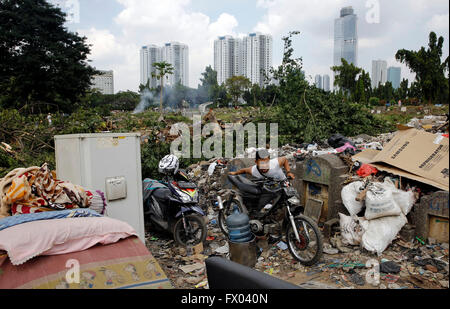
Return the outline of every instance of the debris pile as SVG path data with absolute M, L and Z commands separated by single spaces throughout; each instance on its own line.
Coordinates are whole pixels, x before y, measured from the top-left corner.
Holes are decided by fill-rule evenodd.
M 381 289 L 448 288 L 449 268 L 448 242 L 437 241 L 431 238 L 424 240 L 414 234 L 415 229 L 413 217 L 414 208 L 418 206 L 422 198 L 441 190 L 448 191 L 448 120 L 429 117 L 420 122 L 420 129 L 400 127 L 398 132 L 384 134 L 374 137 L 363 135 L 350 138 L 337 134 L 326 140 L 308 144 L 282 146 L 278 150 L 278 156 L 287 156 L 292 169 L 310 159 L 326 154 L 335 154 L 348 166 L 348 178 L 342 185 L 341 197 L 348 214 L 341 213 L 338 218 L 339 228 L 324 244 L 324 256 L 318 265 L 305 267 L 293 259 L 288 250 L 284 239 L 275 239 L 266 236 L 258 237 L 257 244 L 260 250 L 255 269 L 307 288 L 377 288 Z M 191 254 L 183 248 L 175 248 L 173 242 L 153 238 L 148 244 L 177 288 L 208 288 L 204 271 L 204 259 L 211 254 L 229 257 L 229 244 L 217 225 L 218 208 L 214 205 L 218 195 L 224 196 L 231 187 L 227 180 L 228 173 L 236 168 L 236 159 L 216 158 L 188 166 L 187 173 L 200 189 L 200 204 L 207 213 L 208 236 L 200 254 Z M 432 145 L 436 146 L 438 158 L 447 157 L 447 171 L 435 160 L 435 169 L 428 175 L 403 164 L 428 162 L 426 157 Z M 256 149 L 248 148 L 245 154 L 250 158 L 242 159 L 240 164 L 249 165 L 254 164 L 251 158 Z M 395 151 L 391 154 L 394 144 L 400 145 L 401 151 L 407 154 L 409 161 Z M 433 121 L 431 128 L 424 127 L 426 121 Z M 408 147 L 412 147 L 418 158 L 412 156 Z M 395 158 L 400 158 L 401 163 L 395 162 Z

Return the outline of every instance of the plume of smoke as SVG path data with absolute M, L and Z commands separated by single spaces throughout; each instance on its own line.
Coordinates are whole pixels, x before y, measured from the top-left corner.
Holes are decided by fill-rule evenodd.
M 138 114 L 144 112 L 148 107 L 154 103 L 154 97 L 150 90 L 145 88 L 141 95 L 141 99 L 139 104 L 137 106 L 133 112 L 133 114 Z

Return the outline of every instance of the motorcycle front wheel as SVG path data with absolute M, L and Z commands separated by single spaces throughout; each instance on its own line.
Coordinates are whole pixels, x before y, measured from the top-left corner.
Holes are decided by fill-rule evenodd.
M 323 240 L 322 235 L 316 223 L 311 219 L 305 216 L 302 215 L 295 217 L 294 221 L 300 238 L 300 243 L 296 238 L 291 222 L 288 223 L 286 230 L 286 238 L 289 250 L 293 257 L 305 266 L 310 266 L 316 264 L 320 259 L 323 253 Z
M 205 221 L 203 217 L 195 214 L 190 214 L 180 218 L 175 224 L 173 229 L 174 241 L 181 246 L 194 246 L 206 240 L 207 233 L 207 229 Z

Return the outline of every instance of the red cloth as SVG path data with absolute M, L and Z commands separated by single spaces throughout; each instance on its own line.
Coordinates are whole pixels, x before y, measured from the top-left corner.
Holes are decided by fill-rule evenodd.
M 363 164 L 359 170 L 358 168 L 357 174 L 361 177 L 366 177 L 371 175 L 374 174 L 374 175 L 378 173 L 378 170 L 374 167 L 368 164 Z

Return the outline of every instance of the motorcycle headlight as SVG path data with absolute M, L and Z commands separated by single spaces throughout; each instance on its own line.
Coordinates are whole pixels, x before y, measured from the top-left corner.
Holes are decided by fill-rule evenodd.
M 181 200 L 185 203 L 187 203 L 191 202 L 191 197 L 188 195 L 183 193 L 181 194 L 180 195 Z

